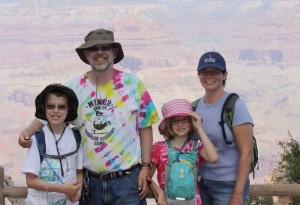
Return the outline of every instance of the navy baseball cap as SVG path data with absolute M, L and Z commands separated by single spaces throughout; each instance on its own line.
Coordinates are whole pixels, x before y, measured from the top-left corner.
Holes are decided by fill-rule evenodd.
M 200 58 L 199 63 L 197 69 L 198 72 L 208 67 L 212 67 L 218 69 L 222 71 L 226 71 L 226 64 L 225 60 L 221 54 L 220 53 L 211 51 L 211 52 L 204 53 Z

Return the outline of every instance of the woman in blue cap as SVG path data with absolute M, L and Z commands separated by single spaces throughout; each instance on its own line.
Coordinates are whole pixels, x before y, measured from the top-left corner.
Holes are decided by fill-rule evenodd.
M 249 189 L 249 174 L 252 151 L 253 121 L 251 116 L 244 101 L 239 98 L 235 103 L 233 120 L 232 125 L 232 133 L 227 126 L 225 130 L 227 138 L 231 143 L 226 143 L 223 137 L 222 130 L 219 122 L 223 105 L 229 93 L 224 90 L 225 84 L 228 74 L 226 68 L 226 63 L 222 55 L 217 52 L 206 52 L 201 57 L 197 69 L 199 79 L 201 84 L 205 90 L 205 95 L 200 98 L 196 111 L 203 117 L 203 128 L 216 148 L 218 153 L 219 159 L 215 164 L 209 163 L 200 164 L 199 168 L 201 179 L 199 183 L 201 198 L 204 205 L 241 205 L 245 203 Z

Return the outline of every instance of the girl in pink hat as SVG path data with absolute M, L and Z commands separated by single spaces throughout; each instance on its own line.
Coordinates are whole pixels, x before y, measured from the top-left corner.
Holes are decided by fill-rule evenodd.
M 163 119 L 158 128 L 160 133 L 164 136 L 165 140 L 154 143 L 152 150 L 152 167 L 150 172 L 152 177 L 156 169 L 157 171 L 157 178 L 159 185 L 166 193 L 168 204 L 180 204 L 202 205 L 200 197 L 199 191 L 196 185 L 196 177 L 195 180 L 195 194 L 190 198 L 184 198 L 181 196 L 177 197 L 170 194 L 168 189 L 166 183 L 171 184 L 166 180 L 171 180 L 171 177 L 166 174 L 166 167 L 169 162 L 167 158 L 170 158 L 169 154 L 172 154 L 171 149 L 175 154 L 182 153 L 188 153 L 192 151 L 196 152 L 195 164 L 193 165 L 196 169 L 200 163 L 206 162 L 215 163 L 218 159 L 218 155 L 213 145 L 202 128 L 202 117 L 195 112 L 193 112 L 190 102 L 184 99 L 177 99 L 168 102 L 162 106 L 162 111 Z M 202 142 L 190 139 L 195 131 L 199 133 Z M 179 170 L 179 174 L 184 170 Z M 183 190 L 181 187 L 180 192 Z M 182 155 L 176 155 L 177 157 Z

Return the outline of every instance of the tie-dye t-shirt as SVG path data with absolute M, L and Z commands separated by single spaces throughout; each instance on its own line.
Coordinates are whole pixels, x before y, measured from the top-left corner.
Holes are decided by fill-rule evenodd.
M 133 165 L 140 162 L 141 155 L 140 140 L 138 132 L 138 128 L 145 128 L 150 126 L 159 120 L 159 116 L 152 100 L 143 83 L 135 75 L 114 69 L 113 79 L 103 86 L 96 86 L 90 82 L 86 74 L 73 79 L 65 84 L 69 87 L 76 93 L 79 101 L 78 116 L 74 123 L 81 132 L 83 151 L 83 165 L 85 168 L 95 172 L 109 172 L 128 169 Z

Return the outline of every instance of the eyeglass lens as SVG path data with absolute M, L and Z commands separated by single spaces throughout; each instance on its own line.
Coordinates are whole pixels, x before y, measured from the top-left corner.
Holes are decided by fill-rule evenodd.
M 179 118 L 175 119 L 177 118 L 172 119 L 171 117 L 170 123 L 171 121 L 171 125 L 178 125 L 180 121 L 181 124 L 182 123 L 186 123 L 190 122 L 190 119 L 187 117 L 181 117 L 183 118 Z
M 67 109 L 67 105 L 63 104 L 56 105 L 54 104 L 48 104 L 44 106 L 46 107 L 45 108 L 49 110 L 54 110 L 56 107 L 60 110 L 66 110 Z
M 98 46 L 94 46 L 90 48 L 87 49 L 91 52 L 97 52 L 101 50 L 102 51 L 109 51 L 114 47 L 111 45 L 102 45 L 100 46 L 99 44 Z
M 200 72 L 201 75 L 206 76 L 211 75 L 212 76 L 216 76 L 222 73 L 222 71 L 220 70 L 204 70 Z

